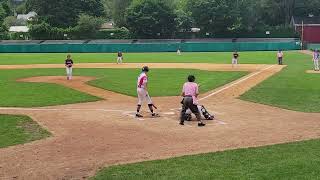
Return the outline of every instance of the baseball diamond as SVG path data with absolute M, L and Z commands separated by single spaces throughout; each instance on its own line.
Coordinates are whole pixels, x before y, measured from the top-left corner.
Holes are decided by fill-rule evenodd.
M 148 168 L 163 169 L 165 180 L 180 176 L 181 171 L 178 167 L 176 172 L 170 172 L 168 168 L 173 168 L 171 162 L 189 161 L 200 165 L 203 157 L 209 160 L 204 172 L 224 169 L 224 173 L 228 172 L 227 164 L 223 165 L 223 161 L 236 157 L 241 161 L 252 161 L 250 153 L 256 154 L 258 150 L 261 156 L 272 150 L 274 153 L 265 158 L 267 167 L 274 162 L 270 159 L 285 149 L 294 146 L 302 146 L 312 153 L 311 147 L 319 140 L 273 146 L 265 146 L 319 138 L 319 98 L 308 92 L 320 90 L 319 85 L 310 85 L 320 79 L 317 73 L 311 74 L 306 71 L 312 69 L 313 62 L 309 52 L 284 51 L 283 65 L 278 65 L 277 52 L 239 52 L 241 63 L 235 67 L 230 62 L 231 53 L 224 53 L 229 55 L 229 64 L 222 64 L 219 58 L 222 54 L 208 53 L 214 60 L 209 63 L 181 63 L 173 58 L 170 63 L 156 62 L 141 62 L 137 59 L 129 63 L 78 63 L 77 58 L 82 54 L 71 54 L 74 68 L 73 77 L 66 79 L 63 60 L 61 64 L 9 64 L 4 57 L 21 55 L 7 54 L 0 55 L 1 63 L 0 67 L 2 96 L 0 114 L 6 114 L 3 119 L 17 114 L 29 117 L 48 132 L 39 138 L 23 140 L 16 143 L 4 145 L 0 150 L 0 179 L 80 179 L 84 178 L 103 179 L 155 179 L 161 175 L 157 171 L 148 176 L 144 174 L 154 170 Z M 199 128 L 193 115 L 192 121 L 185 121 L 183 126 L 179 125 L 181 104 L 180 90 L 190 74 L 194 75 L 199 86 L 200 94 L 198 98 L 199 104 L 204 105 L 207 112 L 215 116 L 213 120 L 202 119 L 206 126 Z M 136 117 L 137 89 L 148 86 L 143 92 L 152 97 L 152 102 L 142 103 L 139 112 L 140 117 Z M 184 53 L 178 56 L 174 52 L 170 55 L 189 59 L 198 53 Z M 160 159 L 164 160 L 146 162 L 147 167 L 141 168 L 145 164 L 115 165 Z M 152 112 L 161 115 L 155 118 L 149 111 L 148 104 L 153 104 L 158 108 L 152 108 Z M 253 55 L 257 62 L 251 64 L 245 59 Z M 232 149 L 258 147 L 240 150 L 245 156 L 238 157 L 239 151 Z M 125 58 L 129 61 L 134 54 L 127 53 Z M 282 168 L 288 168 L 292 162 L 288 160 Z M 144 72 L 137 78 L 142 69 L 145 73 L 148 67 L 147 81 Z M 161 54 L 149 53 L 144 56 L 161 56 Z M 11 139 L 9 134 L 0 138 L 0 146 L 3 138 Z M 201 153 L 211 153 L 197 156 L 187 156 Z M 156 163 L 168 164 L 158 168 Z M 203 177 L 211 178 L 210 174 L 204 173 Z M 221 177 L 231 178 L 236 176 L 225 176 L 221 173 Z M 246 173 L 238 177 L 249 178 Z M 302 172 L 309 173 L 307 169 L 302 168 Z M 260 60 L 268 63 L 259 65 Z M 231 150 L 226 152 L 212 153 L 212 152 Z M 288 154 L 284 159 L 292 158 Z M 257 156 L 255 162 L 261 162 Z M 227 154 L 222 160 L 218 158 Z M 1 121 L 0 125 L 9 121 Z M 221 165 L 212 168 L 217 163 Z M 295 87 L 302 87 L 301 91 Z M 298 155 L 306 159 L 309 157 Z M 131 174 L 122 174 L 127 171 Z M 255 177 L 261 176 L 258 172 Z M 168 159 L 174 157 L 180 158 Z

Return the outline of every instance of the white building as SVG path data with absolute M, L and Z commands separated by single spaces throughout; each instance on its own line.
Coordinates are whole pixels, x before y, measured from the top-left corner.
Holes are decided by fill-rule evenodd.
M 17 16 L 17 20 L 22 20 L 29 21 L 33 19 L 33 18 L 37 16 L 37 13 L 32 11 L 32 12 L 27 13 L 29 14 L 18 14 Z

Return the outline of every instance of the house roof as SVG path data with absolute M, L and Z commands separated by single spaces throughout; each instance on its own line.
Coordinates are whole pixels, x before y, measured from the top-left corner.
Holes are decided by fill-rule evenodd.
M 27 13 L 29 14 L 19 14 L 17 15 L 17 19 L 28 20 L 29 20 L 37 15 L 37 13 L 32 11 L 32 12 Z
M 320 25 L 320 16 L 314 16 L 312 17 L 293 17 L 293 21 L 294 25 L 301 25 L 303 21 L 304 26 L 305 25 L 309 25 L 307 24 L 314 25 Z
M 12 26 L 9 28 L 9 32 L 28 32 L 29 30 L 30 29 L 26 26 Z
M 114 29 L 114 24 L 111 22 L 107 22 L 109 23 L 104 23 L 102 24 L 100 29 Z

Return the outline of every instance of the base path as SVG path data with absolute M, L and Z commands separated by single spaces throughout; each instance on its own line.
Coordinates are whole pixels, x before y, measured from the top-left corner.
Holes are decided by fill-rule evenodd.
M 180 126 L 178 122 L 180 97 L 169 97 L 153 98 L 159 108 L 160 118 L 151 118 L 144 107 L 145 119 L 137 119 L 132 117 L 136 107 L 136 99 L 90 86 L 85 83 L 93 78 L 89 77 L 76 77 L 71 81 L 67 81 L 62 77 L 37 77 L 19 80 L 30 82 L 47 82 L 59 84 L 106 99 L 103 101 L 41 108 L 0 108 L 0 113 L 13 114 L 23 114 L 29 116 L 53 133 L 52 137 L 23 145 L 0 149 L 0 179 L 85 179 L 95 174 L 100 168 L 111 165 L 173 157 L 185 155 L 219 151 L 239 148 L 260 146 L 318 138 L 320 134 L 319 114 L 294 112 L 264 105 L 247 102 L 237 99 L 240 95 L 281 70 L 285 66 L 269 65 L 241 65 L 237 68 L 232 69 L 231 65 L 197 64 L 146 64 L 153 68 L 187 68 L 211 70 L 250 71 L 251 73 L 240 79 L 200 96 L 201 101 L 211 112 L 215 112 L 217 119 L 213 121 L 207 121 L 207 126 L 203 128 L 197 128 L 197 122 L 186 122 L 186 126 Z M 126 64 L 118 66 L 105 64 L 105 68 L 137 68 L 141 66 L 136 64 Z M 33 65 L 33 67 L 49 68 L 56 65 Z M 101 65 L 90 64 L 90 68 L 97 68 Z M 12 69 L 7 65 L 5 69 Z M 81 67 L 86 68 L 82 63 Z

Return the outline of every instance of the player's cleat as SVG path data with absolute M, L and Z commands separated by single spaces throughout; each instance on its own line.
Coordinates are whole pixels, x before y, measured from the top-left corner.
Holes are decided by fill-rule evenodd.
M 202 127 L 204 126 L 207 125 L 202 122 L 197 124 L 199 125 L 197 126 Z
M 180 123 L 180 125 L 184 125 L 184 122 L 180 121 L 179 125 Z
M 142 115 L 137 113 L 136 116 L 138 118 L 142 118 L 143 116 Z
M 186 114 L 185 117 L 186 122 L 187 121 L 191 121 L 192 119 L 192 115 L 190 114 Z
M 152 113 L 152 117 L 160 117 L 160 115 L 156 113 Z
M 207 120 L 214 120 L 214 117 L 212 116 L 210 116 L 205 119 Z

